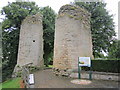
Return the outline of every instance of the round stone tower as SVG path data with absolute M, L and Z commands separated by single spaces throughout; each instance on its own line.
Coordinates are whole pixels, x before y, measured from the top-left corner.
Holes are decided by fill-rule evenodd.
M 54 69 L 56 74 L 66 75 L 70 75 L 73 71 L 78 69 L 78 57 L 89 57 L 93 58 L 92 49 L 92 39 L 90 25 L 90 18 L 91 14 L 86 10 L 77 6 L 69 5 L 65 5 L 60 8 L 58 17 L 56 18 L 55 27 L 55 32 L 54 49 L 54 56 L 53 63 Z

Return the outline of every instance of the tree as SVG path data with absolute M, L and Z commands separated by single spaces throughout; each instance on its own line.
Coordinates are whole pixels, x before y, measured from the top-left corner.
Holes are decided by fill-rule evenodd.
M 33 2 L 15 2 L 11 3 L 8 3 L 8 5 L 2 8 L 2 14 L 5 15 L 5 19 L 2 23 L 2 43 L 3 53 L 3 57 L 2 61 L 3 63 L 2 72 L 3 74 L 2 73 L 3 82 L 7 77 L 11 77 L 11 75 L 17 62 L 17 55 L 18 51 L 19 37 L 20 27 L 21 23 L 25 17 L 29 15 L 33 15 L 37 13 L 38 11 L 39 13 L 39 7 Z
M 44 61 L 46 66 L 48 66 L 48 65 L 50 61 L 51 59 L 52 61 L 53 56 L 53 52 L 54 42 L 54 38 L 55 24 L 55 19 L 56 15 L 54 11 L 48 6 L 43 8 L 42 7 L 41 12 L 43 16 L 43 29 L 44 33 L 43 31 L 44 45 Z
M 108 52 L 108 47 L 109 49 L 110 43 L 114 42 L 113 41 L 113 36 L 115 36 L 114 25 L 113 19 L 113 15 L 109 15 L 108 11 L 105 8 L 106 4 L 102 2 L 75 2 L 75 5 L 79 6 L 86 9 L 87 10 L 91 13 L 91 27 L 92 35 L 93 49 L 93 53 L 94 57 L 100 57 L 100 53 L 103 52 L 101 51 Z
M 110 46 L 108 50 L 108 58 L 112 59 L 115 58 L 120 59 L 120 40 L 114 40 L 110 45 Z

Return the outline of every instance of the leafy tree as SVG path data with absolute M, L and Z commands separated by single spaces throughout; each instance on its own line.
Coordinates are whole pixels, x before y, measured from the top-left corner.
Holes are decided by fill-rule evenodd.
M 2 73 L 3 82 L 7 77 L 11 77 L 11 75 L 13 71 L 15 64 L 16 66 L 17 60 L 18 46 L 19 42 L 19 38 L 20 26 L 22 21 L 25 17 L 29 15 L 33 15 L 37 13 L 38 11 L 39 13 L 39 7 L 34 4 L 36 3 L 32 2 L 14 2 L 12 3 L 8 3 L 8 5 L 2 8 L 2 14 L 5 15 L 5 19 L 2 23 L 2 40 L 3 56 L 3 60 L 2 58 L 3 64 L 2 70 L 3 72 L 2 71 L 3 75 Z
M 120 40 L 114 40 L 112 44 L 111 42 L 109 49 L 108 50 L 108 58 L 112 59 L 110 58 L 116 58 L 120 59 Z
M 12 2 L 14 3 L 9 3 L 7 6 L 3 7 L 2 11 L 2 15 L 3 13 L 6 17 L 6 19 L 4 21 L 3 28 L 5 29 L 12 28 L 16 28 L 20 29 L 20 26 L 22 21 L 25 17 L 29 15 L 33 15 L 37 13 L 39 10 L 39 8 L 36 4 L 35 6 L 35 2 Z
M 104 52 L 108 52 L 108 48 L 109 48 L 111 42 L 113 42 L 113 36 L 115 36 L 114 26 L 113 17 L 112 15 L 109 15 L 109 13 L 105 8 L 106 4 L 102 2 L 75 2 L 75 5 L 77 5 L 81 7 L 86 9 L 87 10 L 91 13 L 91 27 L 92 35 L 93 49 L 93 53 L 94 57 L 99 57 L 101 52 L 104 51 Z
M 46 7 L 45 7 L 40 10 L 43 16 L 43 27 L 44 33 L 43 31 L 44 45 L 44 61 L 46 66 L 48 66 L 48 65 L 50 61 L 51 59 L 52 61 L 53 56 L 53 52 L 54 42 L 54 38 L 55 24 L 55 19 L 56 15 L 54 11 L 48 6 Z

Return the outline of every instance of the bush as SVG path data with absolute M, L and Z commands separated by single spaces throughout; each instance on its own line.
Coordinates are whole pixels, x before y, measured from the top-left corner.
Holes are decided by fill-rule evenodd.
M 14 69 L 13 67 L 2 67 L 2 82 L 10 78 L 11 78 L 12 74 L 12 73 Z
M 119 73 L 120 73 L 120 69 L 119 68 L 120 64 L 120 60 L 91 60 L 91 70 L 93 71 L 106 72 Z M 87 71 L 90 69 L 87 67 L 82 67 L 82 69 Z

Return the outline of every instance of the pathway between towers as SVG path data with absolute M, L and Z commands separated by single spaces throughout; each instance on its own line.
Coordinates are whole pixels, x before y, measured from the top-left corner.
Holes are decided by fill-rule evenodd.
M 47 69 L 45 70 L 41 70 L 34 73 L 35 77 L 35 88 L 118 88 L 118 82 L 112 81 L 97 80 L 92 80 L 92 83 L 87 85 L 74 84 L 70 82 L 72 81 L 70 80 L 74 80 L 73 78 L 69 78 L 60 76 L 56 76 L 53 72 L 52 69 Z

